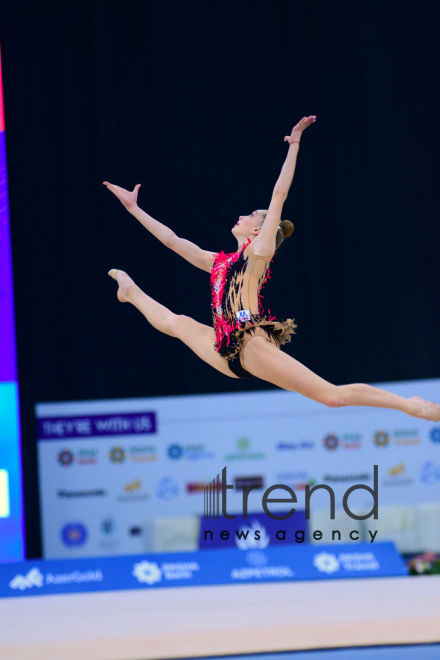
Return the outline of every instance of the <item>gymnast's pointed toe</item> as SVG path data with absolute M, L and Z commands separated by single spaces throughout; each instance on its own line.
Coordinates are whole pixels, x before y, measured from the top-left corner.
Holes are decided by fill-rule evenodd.
M 108 273 L 109 276 L 116 280 L 117 278 L 117 274 L 118 270 L 116 269 L 111 269 Z

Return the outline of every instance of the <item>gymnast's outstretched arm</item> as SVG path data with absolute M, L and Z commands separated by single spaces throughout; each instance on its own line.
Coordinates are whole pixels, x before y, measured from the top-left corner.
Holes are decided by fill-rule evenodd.
M 282 208 L 287 197 L 293 178 L 295 170 L 300 139 L 304 130 L 309 126 L 316 121 L 316 116 L 309 116 L 302 119 L 292 130 L 291 135 L 284 138 L 285 141 L 289 142 L 289 150 L 278 179 L 275 185 L 267 214 L 261 229 L 255 241 L 254 253 L 264 255 L 273 254 L 275 250 L 276 236 L 281 219 Z
M 138 207 L 137 201 L 138 192 L 140 184 L 136 185 L 133 191 L 128 191 L 120 187 L 105 181 L 104 184 L 121 202 L 128 211 L 141 222 L 142 225 L 147 229 L 166 246 L 173 250 L 192 264 L 201 269 L 210 272 L 212 268 L 214 253 L 210 251 L 203 250 L 195 244 L 185 239 L 178 237 L 170 228 L 156 220 Z

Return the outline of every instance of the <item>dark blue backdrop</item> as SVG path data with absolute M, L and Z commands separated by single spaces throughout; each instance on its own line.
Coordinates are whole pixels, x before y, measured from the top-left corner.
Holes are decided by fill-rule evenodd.
M 299 327 L 286 351 L 335 384 L 438 377 L 439 373 L 438 181 L 439 125 L 437 120 L 440 4 L 418 1 L 246 1 L 205 2 L 201 0 L 172 1 L 47 0 L 42 4 L 16 0 L 0 4 L 18 344 L 27 509 L 28 549 L 31 556 L 39 553 L 33 404 L 38 401 L 218 392 L 271 387 L 262 381 L 228 379 L 195 357 L 185 345 L 152 329 L 135 309 L 116 303 L 116 286 L 106 273 L 111 267 L 126 269 L 148 293 L 173 310 L 210 324 L 209 274 L 195 268 L 156 242 L 101 184 L 105 179 L 129 188 L 141 182 L 140 206 L 179 234 L 210 250 L 235 249 L 230 230 L 239 215 L 267 206 L 287 150 L 283 138 L 302 115 L 317 114 L 318 121 L 303 137 L 295 179 L 285 207 L 285 216 L 295 222 L 295 233 L 279 251 L 263 301 L 279 318 L 293 316 Z

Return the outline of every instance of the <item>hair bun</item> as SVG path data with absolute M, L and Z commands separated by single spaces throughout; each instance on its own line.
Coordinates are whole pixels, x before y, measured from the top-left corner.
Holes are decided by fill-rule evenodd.
M 294 227 L 293 223 L 288 220 L 283 220 L 280 224 L 283 234 L 285 238 L 289 237 L 293 232 L 294 231 Z

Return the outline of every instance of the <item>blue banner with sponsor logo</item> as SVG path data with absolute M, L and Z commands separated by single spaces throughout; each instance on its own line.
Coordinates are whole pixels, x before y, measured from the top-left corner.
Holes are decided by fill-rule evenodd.
M 280 530 L 280 520 L 274 520 L 263 513 L 251 513 L 245 520 L 242 514 L 235 514 L 234 519 L 228 519 L 223 516 L 219 518 L 201 518 L 199 545 L 201 550 L 217 548 L 226 548 L 237 547 L 241 549 L 264 549 L 269 547 L 308 542 L 308 522 L 305 517 L 305 511 L 295 511 L 294 515 L 281 526 L 285 529 Z M 277 517 L 288 514 L 289 510 L 276 512 Z
M 0 597 L 59 594 L 100 591 L 206 585 L 288 581 L 299 580 L 402 576 L 407 574 L 407 568 L 392 543 L 381 543 L 373 544 L 361 543 L 357 545 L 280 547 L 245 550 L 233 549 L 202 551 L 191 553 L 166 553 L 162 554 L 56 560 L 40 560 L 0 565 Z

